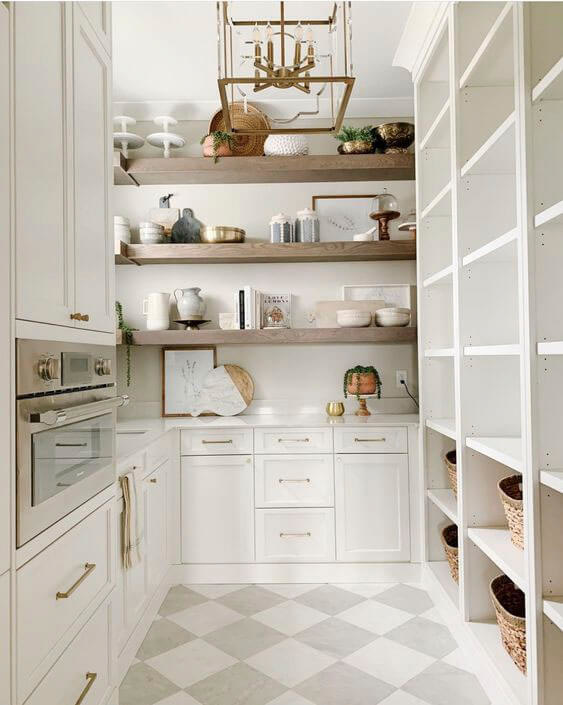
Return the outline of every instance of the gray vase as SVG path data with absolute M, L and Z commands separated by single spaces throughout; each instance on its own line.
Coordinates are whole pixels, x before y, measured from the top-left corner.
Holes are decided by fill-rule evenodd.
M 183 209 L 182 215 L 179 219 L 173 226 L 171 232 L 171 242 L 178 243 L 196 243 L 200 242 L 200 232 L 201 222 L 194 217 L 193 209 L 188 208 Z

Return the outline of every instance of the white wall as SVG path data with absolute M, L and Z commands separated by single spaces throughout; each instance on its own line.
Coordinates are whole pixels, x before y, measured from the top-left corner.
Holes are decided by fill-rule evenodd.
M 211 319 L 210 327 L 218 327 L 218 312 L 232 311 L 233 291 L 246 284 L 265 291 L 294 293 L 292 327 L 310 327 L 308 316 L 318 300 L 340 299 L 342 284 L 416 284 L 415 262 L 326 263 L 229 265 L 157 265 L 117 267 L 117 297 L 123 304 L 126 320 L 137 328 L 143 329 L 142 299 L 152 291 L 173 291 L 176 287 L 200 286 L 207 303 L 207 317 Z M 248 370 L 255 380 L 255 399 L 267 401 L 293 400 L 321 408 L 328 399 L 342 399 L 342 377 L 346 369 L 357 364 L 374 364 L 382 375 L 384 398 L 408 400 L 404 391 L 395 387 L 395 369 L 407 370 L 411 391 L 416 394 L 416 345 L 348 345 L 249 346 L 219 346 L 218 363 L 234 362 Z M 159 195 L 174 193 L 172 204 L 178 208 L 191 207 L 199 219 L 208 224 L 240 226 L 246 230 L 248 240 L 268 239 L 268 224 L 272 214 L 283 211 L 294 216 L 297 210 L 310 205 L 312 194 L 375 194 L 385 186 L 398 197 L 400 210 L 406 214 L 414 205 L 414 182 L 222 185 L 114 187 L 114 213 L 129 217 L 133 228 L 146 217 L 149 208 L 158 206 Z M 160 349 L 138 348 L 133 351 L 134 382 L 129 392 L 139 402 L 152 402 L 151 409 L 157 410 L 161 395 Z M 335 151 L 336 142 L 326 137 L 317 146 L 325 153 Z M 123 386 L 123 350 L 119 351 L 121 386 Z M 408 405 L 400 403 L 398 409 L 414 410 L 409 400 Z M 392 223 L 392 237 L 397 236 L 396 225 Z M 377 123 L 377 119 L 365 119 L 363 123 Z M 383 404 L 376 402 L 373 407 L 380 408 Z

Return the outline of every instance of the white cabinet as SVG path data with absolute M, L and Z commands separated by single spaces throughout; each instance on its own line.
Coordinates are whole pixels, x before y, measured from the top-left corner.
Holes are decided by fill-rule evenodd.
M 252 453 L 253 447 L 252 429 L 214 429 L 181 431 L 181 455 L 216 455 L 223 454 L 227 455 Z
M 87 17 L 93 28 L 98 38 L 103 45 L 107 53 L 111 55 L 111 11 L 112 3 L 105 1 L 97 1 L 90 0 L 78 3 L 81 9 Z
M 181 468 L 182 521 L 182 562 L 187 563 L 245 563 L 254 561 L 254 516 L 253 469 L 252 456 L 183 457 Z
M 356 428 L 334 428 L 334 444 L 336 453 L 406 453 L 408 448 L 407 432 L 406 428 L 398 427 L 377 427 L 373 428 L 360 427 Z
M 170 462 L 167 460 L 145 480 L 146 490 L 146 535 L 148 570 L 148 580 L 149 590 L 154 591 L 159 585 L 166 571 L 168 565 L 167 534 L 167 508 L 168 482 Z
M 331 453 L 333 449 L 332 428 L 270 428 L 266 429 L 258 428 L 255 432 L 255 453 L 262 453 Z
M 10 648 L 11 641 L 10 636 L 10 573 L 5 573 L 0 579 L 0 686 L 0 702 L 7 704 L 11 702 L 10 697 L 11 669 Z
M 255 504 L 256 508 L 281 507 L 323 507 L 334 506 L 333 454 L 303 455 L 257 455 L 255 459 Z
M 337 560 L 350 562 L 363 561 L 405 561 L 410 559 L 408 465 L 408 456 L 404 454 L 338 454 L 335 461 L 336 531 Z
M 334 520 L 334 510 L 330 508 L 313 508 L 309 509 L 268 509 L 256 511 L 256 544 L 257 562 L 320 562 L 333 561 L 335 557 Z
M 18 319 L 111 332 L 115 329 L 113 284 L 114 274 L 110 203 L 111 175 L 111 128 L 110 117 L 111 71 L 110 59 L 78 4 L 53 2 L 14 3 L 14 87 L 16 295 L 16 315 Z M 76 312 L 89 318 L 77 321 Z

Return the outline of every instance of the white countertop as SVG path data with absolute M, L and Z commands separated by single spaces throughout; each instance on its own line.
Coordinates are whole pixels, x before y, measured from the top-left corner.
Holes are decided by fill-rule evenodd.
M 302 414 L 290 415 L 263 414 L 259 415 L 243 415 L 232 417 L 202 416 L 195 418 L 151 418 L 129 419 L 117 422 L 117 462 L 122 461 L 137 452 L 141 451 L 169 431 L 175 429 L 226 428 L 258 428 L 263 427 L 304 428 L 326 427 L 390 426 L 416 426 L 419 421 L 418 414 L 373 414 L 367 417 L 360 417 L 350 414 L 339 417 L 329 417 L 324 414 Z

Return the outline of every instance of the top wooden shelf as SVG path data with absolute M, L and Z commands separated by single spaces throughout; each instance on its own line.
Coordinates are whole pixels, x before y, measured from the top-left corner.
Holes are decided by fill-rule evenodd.
M 415 180 L 415 166 L 414 155 L 409 153 L 360 155 L 317 155 L 286 157 L 222 157 L 215 164 L 211 158 L 197 157 L 151 158 L 139 158 L 125 159 L 117 150 L 114 154 L 114 184 L 119 185 L 197 184 L 266 183 L 344 182 L 370 181 Z

